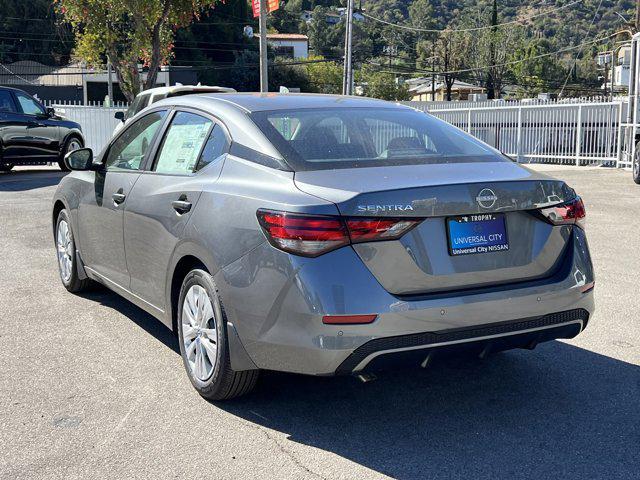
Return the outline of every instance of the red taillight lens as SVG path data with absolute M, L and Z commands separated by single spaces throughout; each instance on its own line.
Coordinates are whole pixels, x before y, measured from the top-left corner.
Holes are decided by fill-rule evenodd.
M 342 221 L 337 217 L 314 215 L 304 215 L 263 210 L 258 210 L 257 215 L 260 224 L 268 239 L 273 246 L 288 252 L 306 256 L 317 256 L 321 254 L 340 247 L 349 244 L 349 237 Z
M 317 256 L 340 247 L 353 243 L 386 240 L 393 240 L 399 238 L 418 224 L 422 220 L 410 219 L 363 218 L 345 218 L 334 216 L 296 214 L 287 212 L 263 210 L 258 210 L 257 214 L 258 220 L 270 243 L 281 250 L 300 255 L 309 256 Z
M 364 218 L 348 218 L 346 222 L 352 243 L 385 240 L 391 240 L 399 238 L 421 222 L 421 220 L 409 219 Z
M 570 202 L 558 206 L 542 209 L 540 211 L 543 215 L 555 225 L 570 224 L 576 224 L 580 226 L 584 225 L 586 214 L 584 203 L 580 197 L 577 197 Z

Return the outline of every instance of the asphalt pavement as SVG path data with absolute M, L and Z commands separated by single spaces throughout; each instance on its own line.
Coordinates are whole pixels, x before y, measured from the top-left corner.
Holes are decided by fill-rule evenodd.
M 483 360 L 450 360 L 424 370 L 381 375 L 376 381 L 363 384 L 352 378 L 317 378 L 275 373 L 264 373 L 254 394 L 234 401 L 215 405 L 200 398 L 188 382 L 173 334 L 149 315 L 102 287 L 81 296 L 69 294 L 59 281 L 52 237 L 50 200 L 62 174 L 55 169 L 24 168 L 0 177 L 0 479 L 154 479 L 175 478 L 248 479 L 491 478 L 638 479 L 640 467 L 640 187 L 632 183 L 630 172 L 600 168 L 542 167 L 577 189 L 587 203 L 588 235 L 596 270 L 596 314 L 585 332 L 573 340 L 549 342 L 532 351 L 511 351 Z

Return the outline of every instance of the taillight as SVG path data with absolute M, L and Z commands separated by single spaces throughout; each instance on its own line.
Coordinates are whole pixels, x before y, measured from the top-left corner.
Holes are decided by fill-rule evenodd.
M 410 219 L 364 218 L 344 218 L 337 216 L 299 214 L 286 212 L 265 210 L 257 210 L 257 218 L 267 238 L 272 245 L 282 250 L 299 255 L 314 257 L 349 244 L 385 240 L 393 240 L 399 238 L 422 220 Z
M 575 199 L 567 203 L 560 205 L 539 210 L 551 223 L 556 225 L 571 224 L 576 224 L 583 227 L 586 215 L 584 203 L 580 197 L 576 197 Z

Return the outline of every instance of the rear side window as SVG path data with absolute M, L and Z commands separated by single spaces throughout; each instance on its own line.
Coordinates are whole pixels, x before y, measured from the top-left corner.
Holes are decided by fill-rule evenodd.
M 406 108 L 329 108 L 315 109 L 260 111 L 251 114 L 254 121 L 295 170 L 319 170 L 341 168 L 353 168 L 396 165 L 489 162 L 509 162 L 510 160 L 479 141 L 447 123 L 421 112 Z
M 16 111 L 12 96 L 10 92 L 5 90 L 0 90 L 0 111 L 5 112 L 16 112 Z
M 217 160 L 221 156 L 228 151 L 229 146 L 227 138 L 222 128 L 216 124 L 211 131 L 200 157 L 196 169 L 198 170 Z
M 215 124 L 212 120 L 192 113 L 180 111 L 176 113 L 166 133 L 161 146 L 154 169 L 157 173 L 174 174 L 188 174 L 195 171 L 199 157 L 206 143 Z

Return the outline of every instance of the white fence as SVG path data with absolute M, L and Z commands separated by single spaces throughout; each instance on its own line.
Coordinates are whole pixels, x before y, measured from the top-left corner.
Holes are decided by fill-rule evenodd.
M 425 111 L 462 129 L 521 162 L 529 162 L 584 165 L 628 166 L 621 163 L 621 134 L 626 111 L 626 103 L 620 101 L 606 102 L 581 101 L 576 103 L 550 102 L 535 104 L 526 102 L 494 103 L 487 106 L 471 106 L 474 102 L 468 102 L 464 105 L 450 103 L 448 108 L 440 102 L 433 105 L 428 102 L 406 102 L 406 104 Z
M 617 100 L 611 102 L 589 101 L 577 98 L 574 103 L 554 102 L 494 102 L 404 102 L 408 105 L 423 110 L 464 130 L 490 145 L 521 162 L 530 162 L 581 165 L 629 166 L 622 159 L 623 120 L 626 116 L 627 103 Z M 115 112 L 124 110 L 128 107 L 124 104 L 112 107 L 103 107 L 98 104 L 85 106 L 75 103 L 46 102 L 55 108 L 64 116 L 81 124 L 87 145 L 97 153 L 107 144 L 118 121 L 114 117 Z
M 85 138 L 86 146 L 92 148 L 95 153 L 100 152 L 107 143 L 111 137 L 113 130 L 120 121 L 114 118 L 115 111 L 126 111 L 127 104 L 118 104 L 112 107 L 104 107 L 99 104 L 91 104 L 86 106 L 79 103 L 69 102 L 64 102 L 50 101 L 45 104 L 54 108 L 62 116 L 80 124 Z

